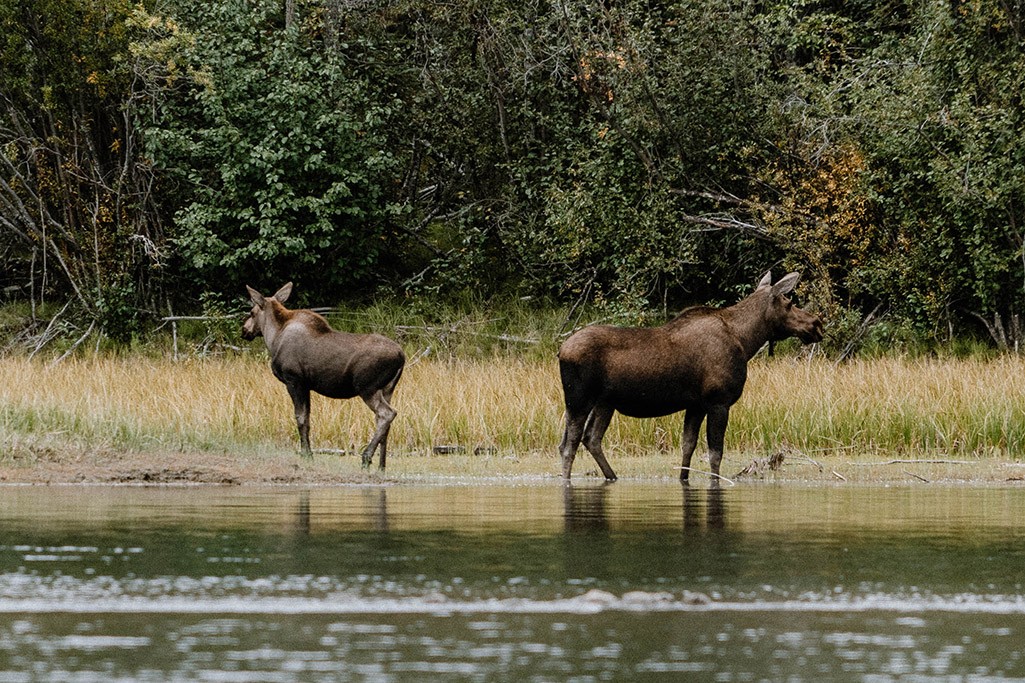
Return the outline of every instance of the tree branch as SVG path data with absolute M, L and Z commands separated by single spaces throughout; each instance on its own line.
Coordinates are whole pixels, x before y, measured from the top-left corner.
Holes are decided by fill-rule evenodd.
M 774 243 L 774 239 L 761 225 L 745 222 L 729 217 L 714 217 L 685 215 L 679 218 L 682 222 L 708 226 L 703 231 L 710 232 L 724 230 L 732 230 L 744 232 L 759 240 L 769 243 Z

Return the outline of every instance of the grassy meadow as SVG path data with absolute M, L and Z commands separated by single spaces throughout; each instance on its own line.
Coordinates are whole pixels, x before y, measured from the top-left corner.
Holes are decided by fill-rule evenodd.
M 841 363 L 796 357 L 758 358 L 751 362 L 747 391 L 731 413 L 723 475 L 731 476 L 751 461 L 784 449 L 788 464 L 819 462 L 827 473 L 843 465 L 885 459 L 948 459 L 1018 461 L 1025 446 L 1025 360 L 1011 355 L 988 359 L 882 358 Z M 262 348 L 253 351 L 215 358 L 156 358 L 139 355 L 70 357 L 59 362 L 10 356 L 0 360 L 0 459 L 20 458 L 27 465 L 40 449 L 100 449 L 164 454 L 201 453 L 298 462 L 294 418 L 286 390 L 271 374 Z M 515 355 L 442 359 L 412 356 L 393 401 L 399 413 L 390 435 L 389 476 L 456 476 L 555 475 L 560 471 L 556 451 L 562 431 L 562 401 L 555 359 Z M 610 461 L 620 476 L 677 476 L 681 414 L 648 421 L 616 416 L 604 442 Z M 311 436 L 317 459 L 358 471 L 358 453 L 372 432 L 372 414 L 359 400 L 333 401 L 314 395 Z M 596 469 L 590 456 L 581 449 L 573 472 L 579 476 Z M 691 466 L 707 469 L 702 442 Z

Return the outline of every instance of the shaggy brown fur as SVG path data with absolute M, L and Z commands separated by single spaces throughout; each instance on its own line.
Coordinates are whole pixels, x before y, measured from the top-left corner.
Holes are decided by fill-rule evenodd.
M 603 454 L 602 440 L 615 411 L 634 417 L 657 417 L 685 410 L 681 480 L 688 480 L 689 467 L 701 423 L 708 417 L 707 434 L 711 471 L 718 476 L 730 407 L 740 398 L 746 380 L 748 360 L 768 341 L 795 336 L 807 344 L 822 340 L 822 319 L 795 306 L 786 296 L 796 285 L 800 275 L 792 272 L 773 285 L 767 272 L 752 295 L 729 308 L 694 307 L 659 328 L 624 328 L 598 325 L 584 328 L 565 341 L 559 351 L 560 370 L 566 405 L 566 427 L 560 448 L 564 478 L 569 479 L 577 448 L 582 441 L 609 481 L 617 478 Z
M 376 448 L 380 444 L 379 468 L 385 469 L 388 432 L 397 412 L 390 405 L 391 396 L 401 376 L 405 361 L 404 353 L 396 342 L 377 334 L 355 334 L 333 330 L 322 316 L 308 309 L 290 310 L 283 305 L 292 291 L 292 283 L 287 283 L 272 297 L 265 297 L 253 288 L 247 288 L 254 307 L 243 326 L 243 338 L 250 339 L 263 336 L 270 354 L 272 372 L 286 387 L 293 402 L 303 456 L 312 456 L 309 437 L 310 391 L 330 398 L 343 399 L 359 396 L 376 415 L 376 431 L 362 455 L 364 467 L 369 467 Z

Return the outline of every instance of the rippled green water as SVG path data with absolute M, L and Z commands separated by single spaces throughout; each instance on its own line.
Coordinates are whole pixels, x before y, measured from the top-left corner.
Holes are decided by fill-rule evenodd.
M 715 489 L 664 482 L 570 487 L 544 480 L 533 484 L 363 487 L 317 489 L 0 487 L 0 680 L 439 680 L 664 680 L 668 672 L 698 680 L 1025 680 L 1025 491 L 1018 488 L 743 486 Z

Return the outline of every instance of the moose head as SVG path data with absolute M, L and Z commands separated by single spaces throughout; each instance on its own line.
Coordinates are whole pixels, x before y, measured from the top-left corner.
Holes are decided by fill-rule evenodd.
M 272 305 L 269 301 L 274 300 L 277 304 L 285 304 L 292 291 L 293 283 L 289 282 L 283 286 L 270 298 L 266 297 L 256 290 L 247 285 L 247 289 L 253 306 L 248 317 L 243 324 L 242 337 L 247 340 L 252 340 L 263 335 L 263 331 L 266 325 L 266 318 Z
M 773 285 L 771 281 L 771 272 L 766 272 L 758 285 L 755 294 L 767 294 L 767 306 L 764 319 L 769 328 L 769 339 L 780 340 L 793 336 L 806 344 L 820 342 L 823 337 L 823 324 L 821 318 L 796 306 L 788 295 L 794 290 L 800 278 L 800 274 L 796 272 L 789 273 Z

